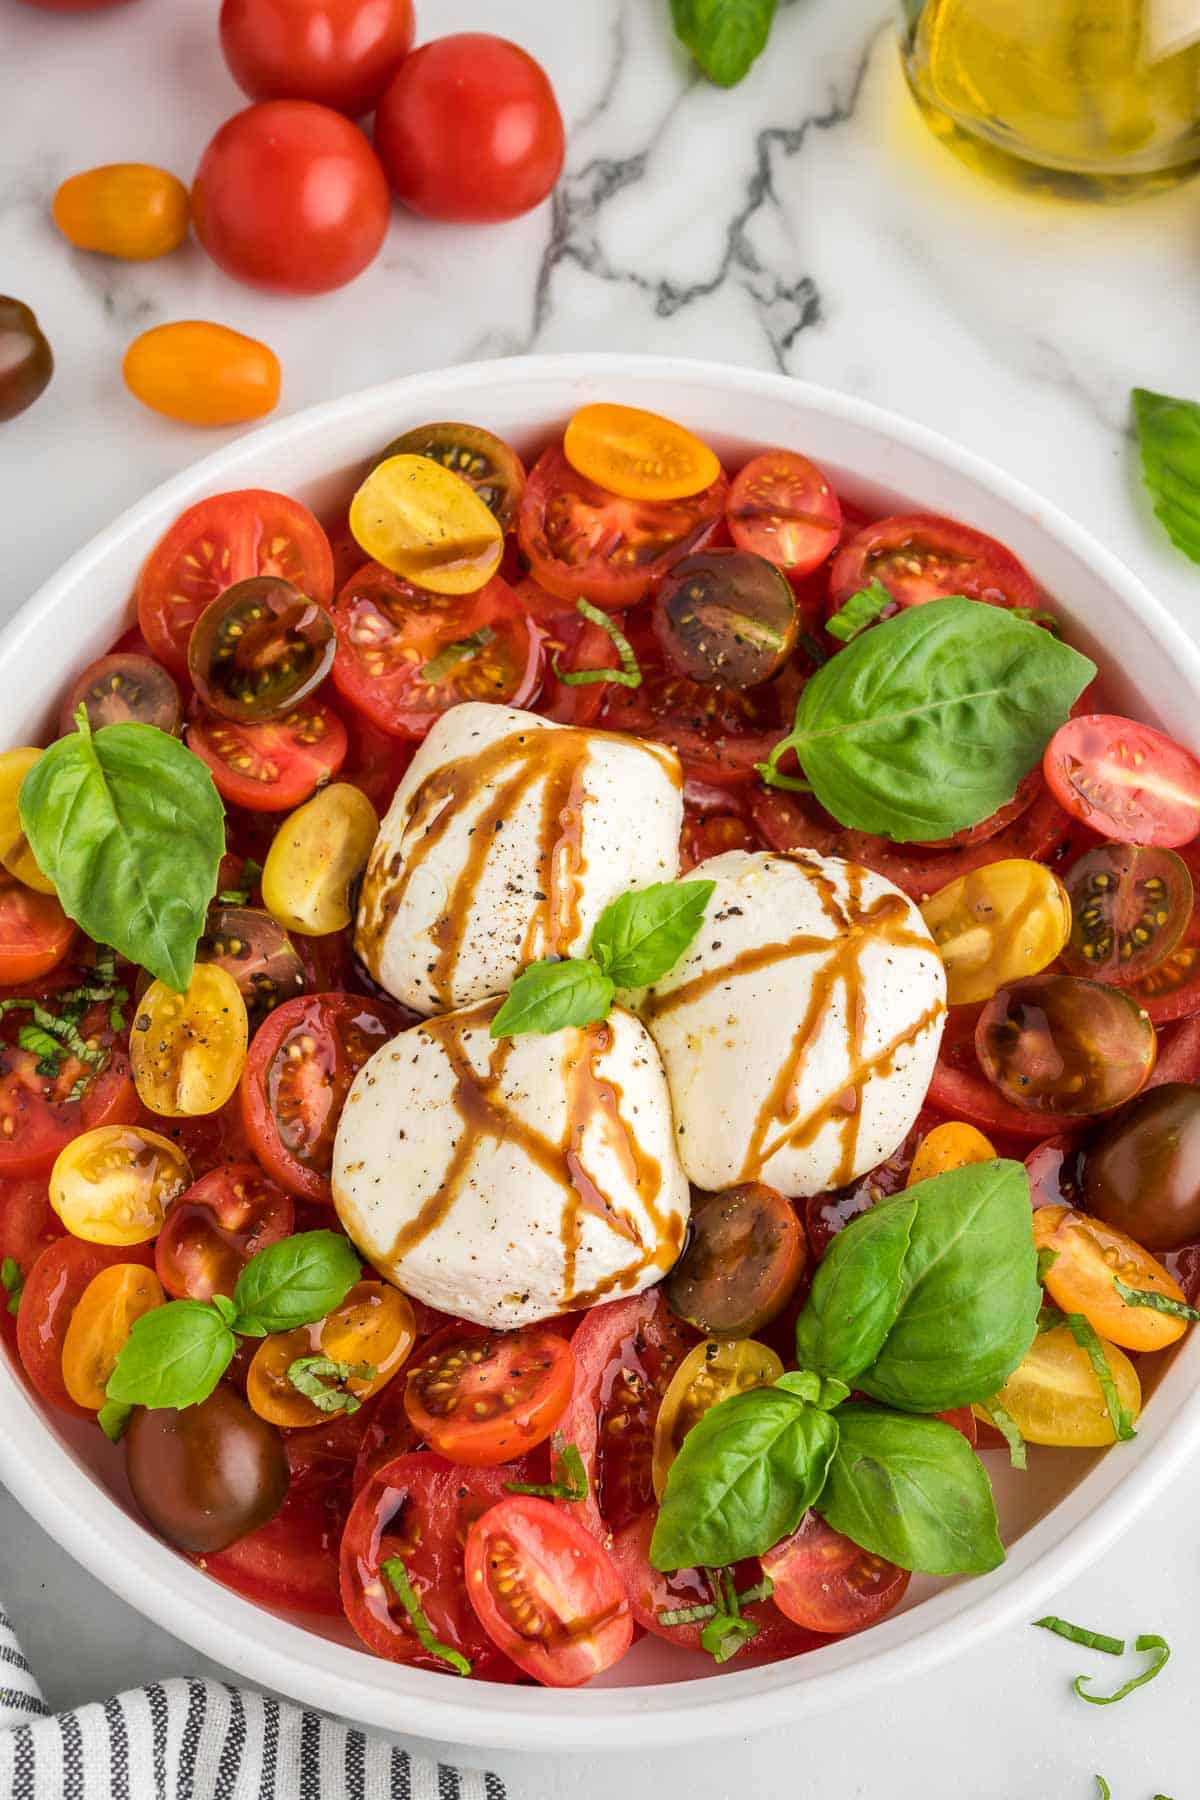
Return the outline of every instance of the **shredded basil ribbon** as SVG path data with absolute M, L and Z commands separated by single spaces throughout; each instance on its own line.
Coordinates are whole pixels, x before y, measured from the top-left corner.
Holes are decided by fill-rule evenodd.
M 18 1312 L 24 1285 L 24 1277 L 17 1261 L 10 1256 L 5 1256 L 0 1264 L 0 1283 L 8 1296 L 7 1309 L 8 1313 L 15 1316 Z
M 573 1503 L 583 1502 L 588 1498 L 590 1487 L 586 1469 L 578 1448 L 565 1440 L 563 1434 L 555 1432 L 551 1439 L 552 1456 L 559 1470 L 558 1478 L 546 1484 L 522 1483 L 505 1483 L 505 1491 L 514 1494 L 562 1500 Z
M 888 607 L 894 604 L 893 596 L 885 586 L 876 578 L 864 589 L 852 595 L 826 622 L 826 631 L 843 642 L 849 642 L 877 620 Z
M 1037 1259 L 1037 1280 L 1044 1285 L 1047 1275 L 1059 1259 L 1061 1253 L 1046 1246 L 1038 1250 Z
M 1075 1693 L 1090 1704 L 1105 1705 L 1116 1703 L 1156 1677 L 1169 1660 L 1170 1648 L 1160 1634 L 1140 1634 L 1133 1643 L 1134 1651 L 1153 1656 L 1150 1664 L 1137 1675 L 1130 1678 L 1115 1692 L 1109 1695 L 1098 1695 L 1086 1691 L 1084 1684 L 1093 1678 L 1086 1675 L 1077 1676 L 1071 1684 Z M 1125 1640 L 1098 1633 L 1052 1615 L 1033 1622 L 1038 1627 L 1047 1629 L 1073 1643 L 1113 1656 L 1124 1655 L 1126 1648 Z
M 657 1614 L 658 1623 L 668 1627 L 702 1622 L 717 1616 L 718 1609 L 715 1604 L 709 1603 L 662 1611 Z M 761 1582 L 735 1595 L 739 1609 L 767 1600 L 774 1593 L 774 1584 L 770 1577 L 764 1576 Z
M 1128 1305 L 1148 1308 L 1175 1317 L 1182 1318 L 1193 1323 L 1200 1322 L 1200 1310 L 1164 1294 L 1151 1290 L 1139 1290 L 1130 1288 L 1118 1278 L 1114 1276 L 1114 1285 L 1121 1299 Z
M 1035 1627 L 1046 1629 L 1074 1644 L 1114 1656 L 1121 1656 L 1125 1650 L 1125 1641 L 1072 1623 L 1054 1615 L 1048 1615 L 1033 1622 Z
M 429 1654 L 446 1663 L 461 1676 L 469 1676 L 473 1673 L 470 1661 L 458 1651 L 441 1643 L 436 1639 L 409 1577 L 404 1561 L 396 1556 L 384 1561 L 380 1566 L 380 1572 L 387 1580 L 404 1609 L 422 1648 Z
M 701 1647 L 710 1654 L 718 1665 L 727 1662 L 758 1634 L 759 1624 L 741 1616 L 741 1596 L 736 1592 L 731 1571 L 726 1569 L 708 1571 L 710 1586 L 718 1602 L 713 1615 L 704 1626 L 701 1635 Z
M 217 894 L 215 903 L 225 905 L 244 906 L 249 902 L 253 888 L 263 874 L 263 866 L 248 856 L 244 861 L 241 873 L 241 886 L 235 889 L 226 890 Z
M 621 665 L 619 670 L 601 668 L 566 672 L 560 668 L 557 656 L 553 659 L 552 666 L 556 677 L 564 684 L 570 686 L 604 683 L 613 683 L 630 688 L 640 687 L 643 679 L 640 665 L 629 641 L 609 614 L 580 597 L 576 604 L 576 611 L 586 620 L 606 632 L 616 649 Z
M 363 1363 L 352 1365 L 319 1354 L 293 1360 L 287 1371 L 287 1380 L 302 1395 L 307 1398 L 323 1413 L 345 1412 L 349 1417 L 361 1409 L 361 1400 L 339 1385 L 353 1379 L 368 1383 L 379 1373 L 374 1365 Z
M 977 1403 L 978 1409 L 1004 1438 L 1008 1448 L 1011 1466 L 1022 1471 L 1027 1471 L 1026 1445 L 1016 1422 L 995 1396 L 988 1401 Z
M 493 641 L 495 634 L 491 627 L 485 626 L 465 638 L 450 643 L 422 666 L 421 679 L 429 684 L 440 680 L 461 662 L 473 658 Z
M 1116 1384 L 1099 1336 L 1084 1315 L 1077 1313 L 1064 1314 L 1064 1321 L 1076 1343 L 1085 1350 L 1097 1379 L 1117 1441 L 1130 1441 L 1136 1434 L 1131 1415 L 1121 1403 Z

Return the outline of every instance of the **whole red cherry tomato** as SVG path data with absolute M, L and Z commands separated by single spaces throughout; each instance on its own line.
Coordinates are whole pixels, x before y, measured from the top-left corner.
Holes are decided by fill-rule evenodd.
M 222 51 L 237 83 L 254 100 L 299 99 L 320 103 L 355 117 L 371 110 L 412 45 L 415 27 L 412 0 L 223 0 L 220 18 Z
M 382 244 L 388 222 L 389 196 L 384 172 L 361 131 L 341 114 L 308 101 L 276 100 L 245 108 L 220 127 L 200 159 L 192 190 L 193 223 L 202 244 L 226 272 L 246 282 L 280 292 L 317 294 L 352 281 L 373 259 Z
M 422 46 L 403 62 L 380 101 L 375 121 L 375 144 L 395 192 L 408 208 L 427 217 L 454 221 L 493 222 L 515 218 L 544 201 L 559 177 L 564 157 L 564 126 L 551 84 L 541 66 L 518 45 L 486 33 L 461 33 L 442 37 Z

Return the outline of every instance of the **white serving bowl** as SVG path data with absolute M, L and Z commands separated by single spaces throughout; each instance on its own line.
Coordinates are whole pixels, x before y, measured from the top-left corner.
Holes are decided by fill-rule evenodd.
M 811 1711 L 853 1701 L 893 1676 L 927 1670 L 1006 1623 L 1036 1616 L 1045 1601 L 1125 1530 L 1191 1453 L 1200 1435 L 1200 1336 L 1165 1358 L 1135 1441 L 1105 1454 L 1034 1450 L 1028 1475 L 1014 1476 L 990 1455 L 1009 1555 L 1003 1567 L 985 1578 L 913 1583 L 906 1608 L 872 1630 L 787 1662 L 707 1674 L 705 1660 L 645 1638 L 602 1685 L 573 1693 L 462 1682 L 376 1660 L 350 1638 L 268 1612 L 224 1589 L 153 1536 L 129 1505 L 120 1459 L 92 1428 L 45 1415 L 6 1359 L 0 1359 L 0 1478 L 59 1544 L 136 1608 L 199 1650 L 256 1682 L 364 1723 L 477 1745 L 548 1750 L 632 1749 L 791 1723 Z M 945 512 L 995 535 L 1022 557 L 1051 594 L 1075 641 L 1099 654 L 1113 695 L 1200 749 L 1200 653 L 1133 575 L 1089 535 L 1018 482 L 938 436 L 862 403 L 779 376 L 684 360 L 585 355 L 497 361 L 408 378 L 302 413 L 244 437 L 158 489 L 78 553 L 25 607 L 0 638 L 0 716 L 6 745 L 34 741 L 52 719 L 69 678 L 111 644 L 129 614 L 131 586 L 142 559 L 179 513 L 204 495 L 249 485 L 283 490 L 327 515 L 344 502 L 367 458 L 402 431 L 434 418 L 473 420 L 520 446 L 533 445 L 586 401 L 618 401 L 670 414 L 734 457 L 765 444 L 793 447 L 821 462 L 847 494 L 885 508 Z

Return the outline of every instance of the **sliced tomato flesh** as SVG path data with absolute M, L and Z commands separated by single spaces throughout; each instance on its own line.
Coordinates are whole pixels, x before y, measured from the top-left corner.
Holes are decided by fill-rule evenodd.
M 920 513 L 889 516 L 867 525 L 838 552 L 831 571 L 828 604 L 830 614 L 838 610 L 851 596 L 878 581 L 890 592 L 898 607 L 920 605 L 939 598 L 956 595 L 1009 608 L 1040 609 L 1044 597 L 1030 574 L 1008 548 L 985 534 L 947 518 Z

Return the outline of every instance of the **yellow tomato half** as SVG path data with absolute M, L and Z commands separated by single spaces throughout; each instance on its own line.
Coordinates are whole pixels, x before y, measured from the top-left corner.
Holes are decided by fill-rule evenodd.
M 367 861 L 380 827 L 375 809 L 360 789 L 348 783 L 335 783 L 325 787 L 288 817 L 272 842 L 261 877 L 264 904 L 279 923 L 302 936 L 321 936 L 345 929 L 351 923 L 350 888 Z
M 101 1271 L 87 1286 L 72 1313 L 63 1342 L 61 1365 L 64 1385 L 76 1404 L 97 1412 L 106 1403 L 106 1383 L 138 1317 L 165 1303 L 165 1294 L 154 1272 L 138 1264 L 116 1264 Z
M 318 1376 L 323 1385 L 348 1393 L 361 1402 L 384 1387 L 407 1360 L 416 1338 L 415 1316 L 409 1299 L 389 1284 L 370 1280 L 357 1283 L 338 1307 L 317 1323 L 266 1337 L 256 1351 L 247 1377 L 247 1397 L 254 1411 L 272 1424 L 289 1427 L 317 1424 L 330 1416 L 291 1383 L 288 1372 L 297 1360 L 320 1356 L 343 1366 L 373 1368 L 372 1376 L 351 1376 L 341 1382 L 326 1375 Z
M 1130 1289 L 1156 1292 L 1186 1304 L 1186 1295 L 1164 1267 L 1143 1248 L 1119 1229 L 1065 1206 L 1045 1206 L 1033 1212 L 1035 1247 L 1054 1252 L 1054 1261 L 1045 1271 L 1044 1284 L 1052 1300 L 1065 1312 L 1082 1313 L 1098 1333 L 1129 1350 L 1141 1352 L 1159 1350 L 1178 1340 L 1188 1327 L 1186 1320 L 1125 1302 L 1113 1284 L 1116 1277 Z
M 125 1246 L 149 1241 L 160 1232 L 166 1207 L 193 1183 L 192 1169 L 182 1151 L 162 1135 L 138 1126 L 115 1125 L 96 1128 L 77 1137 L 61 1151 L 50 1176 L 49 1199 L 70 1234 L 100 1244 Z
M 37 865 L 23 830 L 18 807 L 20 789 L 26 775 L 43 754 L 39 748 L 21 747 L 0 753 L 0 861 L 7 872 L 23 885 L 39 893 L 51 894 L 55 892 L 53 885 Z
M 935 1127 L 922 1139 L 910 1169 L 906 1185 L 910 1187 L 924 1180 L 965 1166 L 996 1159 L 996 1152 L 990 1141 L 975 1127 L 967 1123 L 952 1121 Z
M 664 1395 L 656 1423 L 653 1447 L 652 1478 L 656 1497 L 662 1499 L 668 1473 L 689 1430 L 711 1407 L 736 1394 L 772 1384 L 783 1374 L 783 1364 L 773 1349 L 753 1339 L 720 1340 L 707 1337 L 687 1355 L 676 1371 Z
M 949 1005 L 959 1005 L 988 1000 L 1001 988 L 1042 971 L 1059 955 L 1071 932 L 1071 908 L 1064 886 L 1050 870 L 1029 859 L 1004 859 L 968 873 L 934 893 L 920 908 L 946 968 Z
M 186 241 L 189 224 L 189 191 L 176 176 L 158 167 L 137 163 L 120 163 L 96 167 L 68 178 L 59 186 L 53 201 L 53 218 L 61 233 L 76 247 L 126 260 L 149 260 L 169 253 Z
M 1067 1325 L 1062 1325 L 1040 1335 L 996 1397 L 1028 1442 L 1061 1447 L 1100 1447 L 1114 1444 L 1116 1438 L 1101 1391 L 1086 1351 L 1076 1343 Z M 1121 1403 L 1135 1421 L 1141 1409 L 1141 1392 L 1138 1374 L 1126 1354 L 1113 1343 L 1100 1339 Z M 977 1416 L 986 1420 L 987 1410 L 976 1408 Z
M 601 403 L 582 407 L 567 425 L 563 447 L 567 461 L 579 473 L 616 495 L 634 500 L 665 501 L 693 496 L 711 485 L 720 476 L 720 463 L 714 452 L 691 432 L 667 418 L 647 411 L 619 405 Z
M 480 589 L 496 573 L 502 557 L 504 538 L 499 522 L 469 483 L 442 465 L 423 455 L 401 454 L 386 458 L 371 471 L 352 499 L 349 516 L 351 534 L 366 555 L 409 582 L 441 595 L 465 595 Z
M 165 1117 L 188 1117 L 214 1113 L 230 1099 L 237 1088 L 246 1059 L 248 1042 L 248 1020 L 245 1002 L 233 976 L 218 963 L 196 963 L 187 991 L 181 995 L 160 981 L 154 981 L 138 1005 L 130 1038 L 130 1059 L 138 1095 L 149 1109 Z

